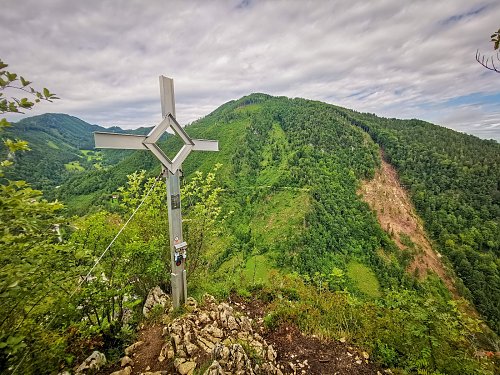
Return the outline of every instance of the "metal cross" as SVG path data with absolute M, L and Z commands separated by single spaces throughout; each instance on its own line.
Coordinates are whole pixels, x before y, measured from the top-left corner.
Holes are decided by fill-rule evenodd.
M 99 132 L 94 132 L 95 148 L 102 148 L 149 150 L 160 160 L 164 168 L 164 174 L 166 178 L 168 202 L 168 212 L 171 258 L 171 279 L 173 307 L 177 308 L 187 300 L 187 288 L 185 264 L 187 245 L 183 240 L 180 192 L 180 170 L 182 163 L 187 157 L 191 151 L 218 151 L 218 141 L 208 140 L 191 139 L 176 120 L 173 79 L 160 76 L 160 83 L 161 105 L 163 120 L 151 130 L 149 134 L 145 136 L 140 135 L 122 134 Z M 170 160 L 156 143 L 169 127 L 183 140 L 184 145 L 174 158 Z

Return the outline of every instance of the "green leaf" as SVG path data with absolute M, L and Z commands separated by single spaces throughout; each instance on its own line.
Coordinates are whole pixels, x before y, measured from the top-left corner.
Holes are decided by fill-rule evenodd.
M 6 72 L 7 78 L 8 80 L 12 82 L 12 81 L 16 80 L 17 76 L 17 74 L 8 72 Z
M 49 98 L 50 97 L 50 93 L 48 89 L 47 88 L 43 88 L 43 96 L 44 94 L 45 98 Z
M 23 87 L 27 86 L 32 82 L 25 80 L 21 75 L 20 80 Z

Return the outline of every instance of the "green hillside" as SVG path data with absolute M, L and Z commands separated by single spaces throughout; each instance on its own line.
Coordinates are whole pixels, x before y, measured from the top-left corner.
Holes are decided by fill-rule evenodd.
M 21 139 L 28 142 L 31 152 L 16 153 L 14 167 L 7 171 L 6 178 L 29 181 L 36 188 L 43 189 L 49 196 L 53 196 L 54 189 L 72 176 L 86 170 L 101 169 L 114 164 L 123 158 L 126 152 L 113 150 L 103 151 L 94 150 L 94 146 L 92 133 L 96 131 L 103 131 L 124 132 L 119 126 L 107 129 L 97 125 L 92 125 L 75 117 L 64 114 L 44 114 L 37 116 L 26 118 L 16 123 L 3 134 L 3 138 Z M 142 128 L 134 131 L 140 133 L 148 132 L 148 128 Z M 0 149 L 3 155 L 6 150 Z
M 491 326 L 500 333 L 500 144 L 495 141 L 486 141 L 473 136 L 463 134 L 419 120 L 406 121 L 394 119 L 383 119 L 370 115 L 341 110 L 345 115 L 347 121 L 367 131 L 385 151 L 388 159 L 399 171 L 402 182 L 411 193 L 415 206 L 424 220 L 426 229 L 431 235 L 439 251 L 446 255 L 452 262 L 457 273 L 466 286 L 462 293 L 467 296 L 471 296 L 479 311 L 488 318 Z
M 386 119 L 360 114 L 317 101 L 253 94 L 225 104 L 206 117 L 185 127 L 192 138 L 219 139 L 219 153 L 193 152 L 183 165 L 185 197 L 183 204 L 184 230 L 188 246 L 189 294 L 198 298 L 208 291 L 221 299 L 235 294 L 242 298 L 260 299 L 270 307 L 263 323 L 271 330 L 286 322 L 296 324 L 303 332 L 327 338 L 347 340 L 367 351 L 380 365 L 401 373 L 456 374 L 494 374 L 495 363 L 476 354 L 481 350 L 497 350 L 498 338 L 476 316 L 467 300 L 455 298 L 435 274 L 421 280 L 406 271 L 415 253 L 400 251 L 358 192 L 362 181 L 372 178 L 380 165 L 380 146 L 398 169 L 432 238 L 454 265 L 465 285 L 461 295 L 472 300 L 498 334 L 498 237 L 499 213 L 497 195 L 499 178 L 498 143 L 481 140 L 421 122 Z M 12 255 L 4 264 L 18 264 L 26 276 L 17 281 L 22 271 L 9 273 L 1 313 L 13 310 L 3 322 L 17 329 L 2 331 L 2 337 L 22 338 L 30 348 L 29 364 L 46 363 L 47 371 L 66 366 L 56 359 L 65 358 L 69 364 L 85 349 L 98 342 L 109 355 L 117 355 L 130 340 L 132 325 L 140 322 L 141 306 L 149 290 L 156 285 L 169 289 L 168 231 L 165 184 L 160 182 L 108 253 L 99 257 L 152 185 L 161 168 L 150 152 L 129 152 L 102 167 L 87 168 L 85 162 L 97 162 L 91 151 L 80 151 L 82 160 L 67 160 L 65 181 L 50 193 L 66 204 L 60 219 L 45 212 L 36 232 L 45 252 L 38 252 L 33 245 L 21 246 L 30 255 Z M 67 293 L 98 259 L 102 259 L 92 274 L 102 276 L 82 285 L 74 296 Z M 59 243 L 42 226 L 61 221 L 63 242 Z M 170 154 L 181 146 L 174 137 L 167 137 L 160 146 Z M 466 275 L 461 267 L 465 256 L 471 271 Z M 6 358 L 3 363 L 13 363 L 21 354 Z M 490 296 L 490 305 L 480 295 Z M 49 139 L 57 146 L 61 139 Z

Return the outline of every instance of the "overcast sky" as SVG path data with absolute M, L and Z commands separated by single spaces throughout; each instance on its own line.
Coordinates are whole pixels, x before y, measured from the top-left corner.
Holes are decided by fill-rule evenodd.
M 448 0 L 428 0 L 268 1 L 135 1 L 3 0 L 0 16 L 1 59 L 10 65 L 9 69 L 34 81 L 37 87 L 46 86 L 61 97 L 60 102 L 39 104 L 29 115 L 47 112 L 64 112 L 98 125 L 131 128 L 156 124 L 161 118 L 158 77 L 161 73 L 175 79 L 177 119 L 185 124 L 204 116 L 225 102 L 255 92 L 314 99 L 384 116 L 403 118 L 419 118 L 485 138 L 500 139 L 500 74 L 488 71 L 475 62 L 476 48 L 490 56 L 494 51 L 489 36 L 500 27 L 500 1 Z

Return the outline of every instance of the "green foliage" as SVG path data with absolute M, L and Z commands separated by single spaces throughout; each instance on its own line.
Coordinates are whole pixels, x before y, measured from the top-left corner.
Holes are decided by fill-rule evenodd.
M 497 264 L 493 249 L 497 241 L 496 211 L 484 190 L 497 176 L 490 165 L 474 177 L 486 183 L 467 180 L 467 191 L 452 180 L 461 174 L 480 169 L 480 163 L 471 155 L 475 148 L 482 148 L 481 157 L 494 159 L 495 143 L 480 141 L 468 150 L 465 140 L 459 139 L 464 157 L 453 154 L 444 157 L 442 169 L 452 168 L 446 177 L 432 162 L 447 145 L 433 143 L 436 129 L 431 126 L 423 130 L 413 127 L 403 136 L 392 121 L 354 114 L 326 104 L 299 99 L 275 98 L 262 94 L 254 94 L 222 106 L 207 117 L 187 126 L 187 132 L 195 138 L 219 139 L 221 151 L 217 153 L 194 153 L 184 164 L 185 181 L 182 190 L 185 239 L 188 243 L 188 264 L 190 292 L 196 295 L 209 292 L 223 298 L 234 292 L 250 297 L 255 293 L 272 302 L 272 311 L 264 320 L 270 329 L 285 321 L 295 322 L 305 331 L 328 337 L 346 337 L 370 351 L 381 363 L 410 372 L 490 373 L 492 369 L 474 358 L 480 323 L 464 314 L 465 307 L 449 300 L 449 295 L 441 284 L 433 279 L 421 284 L 405 271 L 411 256 L 399 251 L 358 194 L 360 180 L 372 177 L 379 164 L 379 147 L 366 133 L 382 146 L 402 173 L 404 179 L 428 225 L 433 215 L 434 204 L 445 201 L 435 198 L 443 179 L 454 187 L 445 194 L 454 204 L 437 215 L 433 224 L 448 231 L 441 245 L 453 249 L 468 246 L 467 259 L 472 273 L 485 255 L 489 257 L 488 267 L 494 270 Z M 70 302 L 61 297 L 62 308 L 48 331 L 48 336 L 59 338 L 56 332 L 76 328 L 76 338 L 101 338 L 107 347 L 120 347 L 138 318 L 142 300 L 150 288 L 158 284 L 168 291 L 169 261 L 165 183 L 158 181 L 145 203 Z M 86 170 L 73 174 L 55 193 L 69 204 L 71 212 L 85 212 L 87 216 L 73 219 L 75 230 L 68 235 L 70 248 L 65 256 L 73 275 L 84 275 L 156 181 L 150 177 L 159 171 L 158 162 L 148 153 L 137 152 L 115 157 L 113 167 L 106 153 L 93 154 L 86 148 L 77 160 Z M 43 139 L 47 148 L 56 152 L 65 148 L 58 137 Z M 458 216 L 464 203 L 475 209 L 464 208 L 467 213 L 480 216 L 471 224 Z M 475 273 L 473 277 L 490 283 L 489 292 L 498 284 L 490 274 L 481 276 Z M 14 351 L 19 340 L 26 332 L 11 335 L 9 350 Z M 480 236 L 486 236 L 480 255 L 473 256 Z M 453 221 L 464 231 L 454 232 L 446 226 Z M 169 148 L 176 143 L 168 136 L 161 147 Z M 413 140 L 420 136 L 434 149 L 428 153 L 426 144 Z M 479 215 L 474 202 L 483 200 L 488 203 L 479 205 Z M 97 162 L 103 166 L 100 170 L 90 166 Z M 68 285 L 74 286 L 78 279 L 70 278 Z M 64 343 L 52 351 L 59 353 Z M 487 213 L 491 218 L 480 224 Z M 473 266 L 469 259 L 480 259 Z
M 347 266 L 347 271 L 348 277 L 355 282 L 355 286 L 363 293 L 368 296 L 375 298 L 381 297 L 380 286 L 378 281 L 376 277 L 371 269 L 365 265 L 355 261 L 351 261 Z
M 500 46 L 500 29 L 497 30 L 499 31 L 494 32 L 491 36 L 491 42 L 493 42 L 494 48 L 494 50 L 498 50 Z
M 207 247 L 209 243 L 222 235 L 225 221 L 230 212 L 225 215 L 222 214 L 222 209 L 220 205 L 220 196 L 223 189 L 216 182 L 216 172 L 222 165 L 217 163 L 213 170 L 205 175 L 199 171 L 195 172 L 190 181 L 182 187 L 181 192 L 184 213 L 183 224 L 184 236 L 189 245 L 188 252 L 189 260 L 187 264 L 188 278 L 195 274 L 199 269 L 209 267 L 214 259 L 214 254 L 207 254 Z
M 58 305 L 59 298 L 65 295 L 69 280 L 76 269 L 67 270 L 69 249 L 60 242 L 60 224 L 65 221 L 57 214 L 63 206 L 58 202 L 48 202 L 42 198 L 42 192 L 34 189 L 24 181 L 10 181 L 4 179 L 0 185 L 0 271 L 0 372 L 6 371 L 10 365 L 21 365 L 21 358 L 28 358 L 30 365 L 42 365 L 52 355 L 61 353 L 63 341 L 58 333 L 44 330 L 43 325 L 47 323 L 51 310 Z M 32 108 L 37 101 L 58 99 L 45 88 L 43 94 L 32 88 L 30 82 L 14 73 L 3 70 L 8 66 L 0 60 L 0 113 L 17 112 Z M 29 150 L 27 141 L 7 139 L 3 141 L 6 159 L 0 163 L 0 177 L 14 165 L 16 152 Z M 26 98 L 6 98 L 17 91 L 26 92 L 35 97 L 35 101 L 31 102 Z M 0 131 L 4 132 L 10 125 L 6 119 L 0 119 Z M 46 372 L 54 370 L 51 363 L 45 363 Z M 46 349 L 49 342 L 51 350 L 40 351 L 41 347 Z M 23 367 L 28 374 L 34 370 Z
M 89 124 L 72 116 L 61 114 L 44 114 L 37 116 L 26 118 L 16 123 L 5 131 L 6 136 L 12 139 L 21 138 L 29 143 L 31 152 L 17 154 L 10 158 L 16 162 L 5 174 L 9 179 L 22 179 L 30 182 L 33 186 L 44 190 L 49 196 L 54 197 L 57 192 L 54 187 L 62 185 L 81 171 L 95 171 L 99 169 L 105 169 L 126 157 L 130 152 L 119 150 L 92 151 L 94 144 L 92 132 L 97 131 L 110 131 L 97 125 Z M 0 151 L 0 155 L 8 155 L 9 151 L 4 146 Z M 125 183 L 127 172 L 122 176 L 121 183 Z M 119 128 L 114 128 L 113 131 L 124 132 Z

